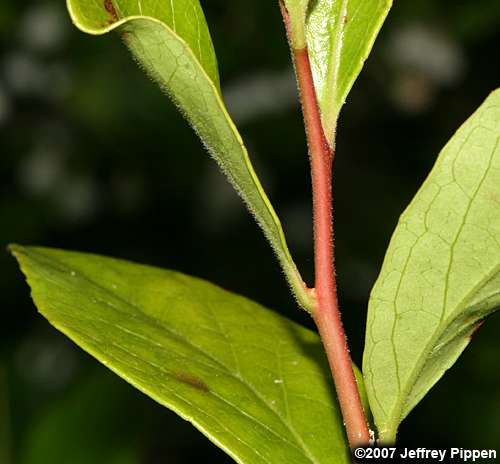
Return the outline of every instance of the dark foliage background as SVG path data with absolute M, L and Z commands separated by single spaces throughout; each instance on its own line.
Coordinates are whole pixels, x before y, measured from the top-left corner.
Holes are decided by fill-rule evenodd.
M 202 277 L 250 297 L 310 327 L 308 319 L 297 310 L 267 243 L 195 136 L 165 96 L 137 68 L 116 36 L 101 38 L 84 36 L 70 25 L 63 0 L 1 0 L 0 11 L 0 247 L 16 242 L 90 251 L 179 270 Z M 399 214 L 413 196 L 447 139 L 500 81 L 498 50 L 500 43 L 500 3 L 495 0 L 401 0 L 396 3 L 372 54 L 342 113 L 335 173 L 337 263 L 341 302 L 354 358 L 359 365 L 361 359 L 367 298 Z M 0 462 L 8 464 L 138 464 L 230 461 L 191 426 L 137 392 L 70 343 L 37 315 L 22 277 L 7 252 L 0 253 Z M 311 238 L 308 167 L 300 116 L 277 1 L 209 0 L 203 2 L 218 54 L 224 91 L 264 183 L 285 224 L 291 247 L 306 275 L 311 278 Z M 500 448 L 500 374 L 498 363 L 500 317 L 494 316 L 485 324 L 463 356 L 403 424 L 399 443 L 423 446 Z

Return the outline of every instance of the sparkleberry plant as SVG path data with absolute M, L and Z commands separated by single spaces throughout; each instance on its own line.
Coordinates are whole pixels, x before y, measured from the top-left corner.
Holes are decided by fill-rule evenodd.
M 69 14 L 78 29 L 97 36 L 116 30 L 141 66 L 175 102 L 247 205 L 273 248 L 299 306 L 312 315 L 320 336 L 249 300 L 201 280 L 175 272 L 104 257 L 52 249 L 15 246 L 10 247 L 27 278 L 37 309 L 58 329 L 132 385 L 189 421 L 240 463 L 350 463 L 350 447 L 394 444 L 400 423 L 458 358 L 483 320 L 500 306 L 500 90 L 494 91 L 457 132 L 440 153 L 435 166 L 398 223 L 368 305 L 363 375 L 352 364 L 338 306 L 334 262 L 332 196 L 332 170 L 339 113 L 390 8 L 391 0 L 283 0 L 279 2 L 297 78 L 311 168 L 313 206 L 315 282 L 311 288 L 305 284 L 287 246 L 282 226 L 253 168 L 243 142 L 224 105 L 215 53 L 199 0 L 67 0 Z M 336 393 L 324 372 L 327 365 L 331 371 Z

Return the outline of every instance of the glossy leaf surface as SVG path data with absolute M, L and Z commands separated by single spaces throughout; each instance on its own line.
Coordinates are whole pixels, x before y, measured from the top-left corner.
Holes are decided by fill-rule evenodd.
M 390 243 L 381 271 L 370 298 L 363 370 L 372 411 L 382 439 L 388 442 L 394 441 L 400 422 L 454 363 L 470 341 L 472 335 L 483 319 L 500 307 L 500 90 L 493 92 L 475 113 L 467 120 L 441 152 L 432 171 L 411 203 L 401 217 Z
M 314 80 L 322 116 L 323 125 L 327 138 L 331 140 L 334 136 L 338 117 L 344 103 L 371 50 L 376 37 L 389 11 L 393 0 L 318 0 L 311 3 L 306 26 L 306 37 Z
M 333 464 L 350 462 L 342 423 L 322 346 L 317 335 L 245 298 L 235 295 L 204 281 L 178 273 L 99 256 L 41 248 L 25 248 L 16 246 L 11 249 L 18 260 L 32 290 L 32 296 L 40 312 L 57 328 L 112 370 L 146 394 L 191 422 L 216 444 L 240 463 L 329 463 Z
M 302 306 L 310 310 L 312 304 L 288 249 L 281 224 L 255 173 L 242 140 L 227 111 L 221 95 L 215 55 L 205 19 L 198 0 L 172 0 L 168 2 L 159 2 L 155 0 L 68 0 L 68 8 L 75 25 L 85 32 L 93 34 L 103 34 L 116 29 L 132 52 L 136 60 L 173 100 L 194 128 L 211 154 L 229 179 L 255 217 L 275 251 L 290 284 Z

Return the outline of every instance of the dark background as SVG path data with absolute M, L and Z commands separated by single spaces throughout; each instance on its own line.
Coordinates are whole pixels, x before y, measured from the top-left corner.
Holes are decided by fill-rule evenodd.
M 89 251 L 174 269 L 202 277 L 250 297 L 310 327 L 309 319 L 297 309 L 266 241 L 195 136 L 165 96 L 137 68 L 117 36 L 89 37 L 71 26 L 62 0 L 30 1 L 1 0 L 0 11 L 0 245 L 3 251 L 8 243 L 36 244 Z M 361 362 L 367 299 L 398 217 L 417 190 L 446 140 L 500 82 L 500 3 L 495 0 L 401 0 L 396 3 L 343 112 L 338 137 L 335 170 L 335 197 L 337 264 L 341 303 L 355 361 Z M 145 464 L 231 461 L 192 427 L 118 379 L 66 339 L 37 314 L 15 261 L 5 252 L 0 253 L 0 464 Z M 309 177 L 303 131 L 277 1 L 209 0 L 203 2 L 218 55 L 224 92 L 259 173 L 283 221 L 294 256 L 310 281 L 312 275 Z M 500 317 L 490 317 L 461 358 L 401 426 L 400 445 L 500 448 L 500 373 L 498 360 Z

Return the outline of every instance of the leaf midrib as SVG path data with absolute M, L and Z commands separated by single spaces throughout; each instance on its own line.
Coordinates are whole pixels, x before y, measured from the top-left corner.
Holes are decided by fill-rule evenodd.
M 487 282 L 497 274 L 500 272 L 500 264 L 497 264 L 480 280 L 478 284 L 473 287 L 465 296 L 462 300 L 462 303 L 458 304 L 454 311 L 451 312 L 447 318 L 438 325 L 431 338 L 418 358 L 418 360 L 408 379 L 409 387 L 402 390 L 405 392 L 404 399 L 395 404 L 400 407 L 395 407 L 394 410 L 399 410 L 400 414 L 392 416 L 392 422 L 398 424 L 399 424 L 404 405 L 408 400 L 408 394 L 414 386 L 418 378 L 419 374 L 423 369 L 428 359 L 428 354 L 432 352 L 432 347 L 434 346 L 445 331 L 457 316 L 457 312 L 465 311 L 466 304 L 475 293 Z M 388 428 L 389 432 L 393 428 Z M 404 395 L 400 395 L 402 399 Z
M 235 373 L 227 366 L 184 337 L 180 335 L 167 326 L 163 326 L 158 320 L 144 312 L 134 303 L 127 301 L 120 296 L 114 293 L 108 288 L 101 285 L 80 270 L 78 275 L 90 284 L 100 289 L 125 305 L 131 307 L 145 322 L 153 325 L 162 330 L 166 330 L 170 335 L 175 337 L 179 341 L 183 343 L 188 347 L 195 350 L 221 367 L 229 376 L 234 378 L 251 391 L 254 395 L 289 431 L 297 443 L 296 449 L 301 450 L 306 458 L 313 464 L 321 464 L 309 449 L 293 426 L 287 422 L 255 388 L 255 387 L 243 379 L 239 374 Z M 48 265 L 60 272 L 62 271 L 56 267 L 51 262 L 56 261 L 64 269 L 71 272 L 67 265 L 55 258 L 48 258 Z M 117 307 L 111 306 L 114 311 L 117 311 Z M 101 303 L 108 305 L 108 302 L 102 301 Z M 285 440 L 282 441 L 289 443 Z
M 77 25 L 83 32 L 102 35 L 127 24 L 133 25 L 135 21 L 150 21 L 164 28 L 165 32 L 181 44 L 186 54 L 190 57 L 212 91 L 215 97 L 217 107 L 222 114 L 223 118 L 236 142 L 240 147 L 243 160 L 243 165 L 254 189 L 258 196 L 262 200 L 263 208 L 254 207 L 252 202 L 241 184 L 237 184 L 234 177 L 224 163 L 220 161 L 222 157 L 216 156 L 217 150 L 203 143 L 210 155 L 216 162 L 227 177 L 255 219 L 271 246 L 281 266 L 293 292 L 300 304 L 305 308 L 311 308 L 313 303 L 306 289 L 302 278 L 289 250 L 282 224 L 254 169 L 247 149 L 235 124 L 230 115 L 224 102 L 220 88 L 220 79 L 218 73 L 215 82 L 211 77 L 190 45 L 184 38 L 180 36 L 165 22 L 152 16 L 147 16 L 130 15 L 123 18 L 109 26 L 101 29 L 97 28 L 87 29 L 79 23 Z M 71 13 L 76 20 L 77 16 Z
M 292 446 L 297 450 L 302 451 L 295 444 L 287 440 L 275 431 L 264 424 L 254 417 L 247 413 L 243 412 L 221 395 L 217 394 L 212 390 L 205 394 L 210 394 L 230 407 L 234 409 L 269 432 L 282 441 Z M 159 365 L 155 364 L 149 360 L 140 358 L 132 352 L 113 342 L 113 346 L 124 353 L 150 365 L 152 367 L 160 371 L 171 379 L 175 379 L 174 375 Z M 197 409 L 198 411 L 202 411 L 204 415 L 209 415 L 187 399 L 170 389 L 167 385 L 162 383 L 163 387 L 171 393 L 175 395 L 178 399 L 187 403 L 192 407 Z M 134 332 L 117 325 L 112 326 L 130 335 L 134 336 L 147 341 L 147 339 Z M 97 347 L 100 345 L 100 340 L 90 335 L 84 333 L 77 329 L 72 329 L 79 334 L 83 339 L 87 337 L 95 341 Z M 113 359 L 122 365 L 124 362 L 107 351 L 105 355 Z M 128 368 L 133 369 L 146 375 L 147 373 L 134 366 L 129 365 Z M 240 441 L 246 444 L 241 438 L 233 433 L 230 434 Z M 263 459 L 265 458 L 248 445 L 246 445 L 260 457 Z M 225 425 L 216 420 L 217 423 L 227 430 L 230 431 Z M 144 390 L 148 390 L 142 386 L 138 383 L 131 381 Z M 98 320 L 110 326 L 110 323 L 101 319 Z M 116 374 L 121 375 L 117 369 Z M 209 417 L 214 418 L 211 414 Z
M 250 446 L 224 424 L 220 422 L 213 416 L 209 415 L 203 410 L 164 384 L 162 384 L 166 389 L 166 390 L 180 401 L 197 410 L 200 414 L 211 418 L 225 430 L 238 441 L 242 443 L 259 457 L 265 460 L 260 454 L 255 451 L 254 447 Z M 149 396 L 149 391 L 142 385 L 140 383 L 133 380 L 127 375 L 125 375 L 127 381 L 133 385 L 145 394 Z M 87 338 L 93 339 L 96 343 L 98 340 L 94 337 L 82 332 L 77 329 L 73 329 L 73 332 L 80 334 L 82 347 L 87 344 L 83 341 Z M 238 462 L 242 462 L 230 449 L 220 444 L 216 438 L 211 435 L 211 439 L 215 441 Z M 178 414 L 187 420 L 191 420 L 182 412 L 170 404 L 169 406 Z M 172 377 L 168 372 L 148 361 L 146 363 L 160 370 L 169 377 Z M 118 349 L 132 356 L 136 357 L 133 353 L 129 352 L 118 345 L 112 344 Z M 124 374 L 111 365 L 107 367 L 120 376 Z M 116 361 L 121 363 L 122 361 L 109 353 L 106 353 L 108 356 Z M 130 366 L 127 368 L 142 372 L 138 368 Z M 64 328 L 59 328 L 63 333 L 67 333 Z M 53 325 L 56 327 L 59 325 L 55 324 Z
M 449 315 L 444 319 L 446 308 L 449 283 L 449 277 L 454 255 L 453 250 L 457 243 L 465 225 L 473 204 L 491 168 L 494 154 L 499 144 L 500 138 L 497 138 L 482 177 L 477 187 L 473 193 L 469 198 L 469 202 L 465 214 L 450 248 L 450 256 L 449 263 L 446 275 L 446 281 L 443 293 L 443 306 L 439 323 L 429 341 L 425 346 L 409 376 L 408 375 L 407 387 L 401 390 L 401 380 L 398 374 L 397 378 L 399 389 L 399 398 L 393 410 L 394 412 L 387 424 L 396 424 L 396 426 L 389 426 L 387 430 L 392 431 L 400 423 L 402 414 L 404 407 L 408 400 L 409 393 L 415 384 L 428 359 L 428 355 L 432 352 L 431 348 L 435 345 L 446 329 L 457 316 L 457 312 L 462 312 L 467 308 L 465 306 L 473 294 L 477 291 L 500 270 L 500 264 L 493 266 L 476 285 L 472 287 L 457 305 L 454 310 L 450 311 Z M 463 142 L 460 151 L 479 126 L 476 126 L 468 135 Z M 419 237 L 415 242 L 410 249 L 407 261 L 409 261 L 413 248 L 418 243 Z M 397 322 L 396 317 L 398 313 L 395 310 L 395 318 L 394 327 Z M 395 356 L 396 367 L 398 365 L 397 356 Z M 402 271 L 400 282 L 402 281 L 404 274 Z M 452 169 L 454 169 L 455 158 L 452 164 Z M 453 181 L 458 185 L 457 181 Z
M 333 34 L 333 39 L 335 43 L 335 47 L 328 63 L 325 85 L 326 104 L 323 112 L 327 118 L 323 122 L 324 130 L 328 138 L 334 133 L 338 116 L 339 104 L 338 99 L 339 95 L 338 76 L 339 76 L 341 56 L 344 44 L 344 36 L 346 27 L 345 20 L 347 13 L 347 6 L 348 0 L 341 0 L 340 13 L 335 26 Z M 336 112 L 333 111 L 334 108 L 338 108 Z M 333 95 L 328 95 L 331 90 Z

